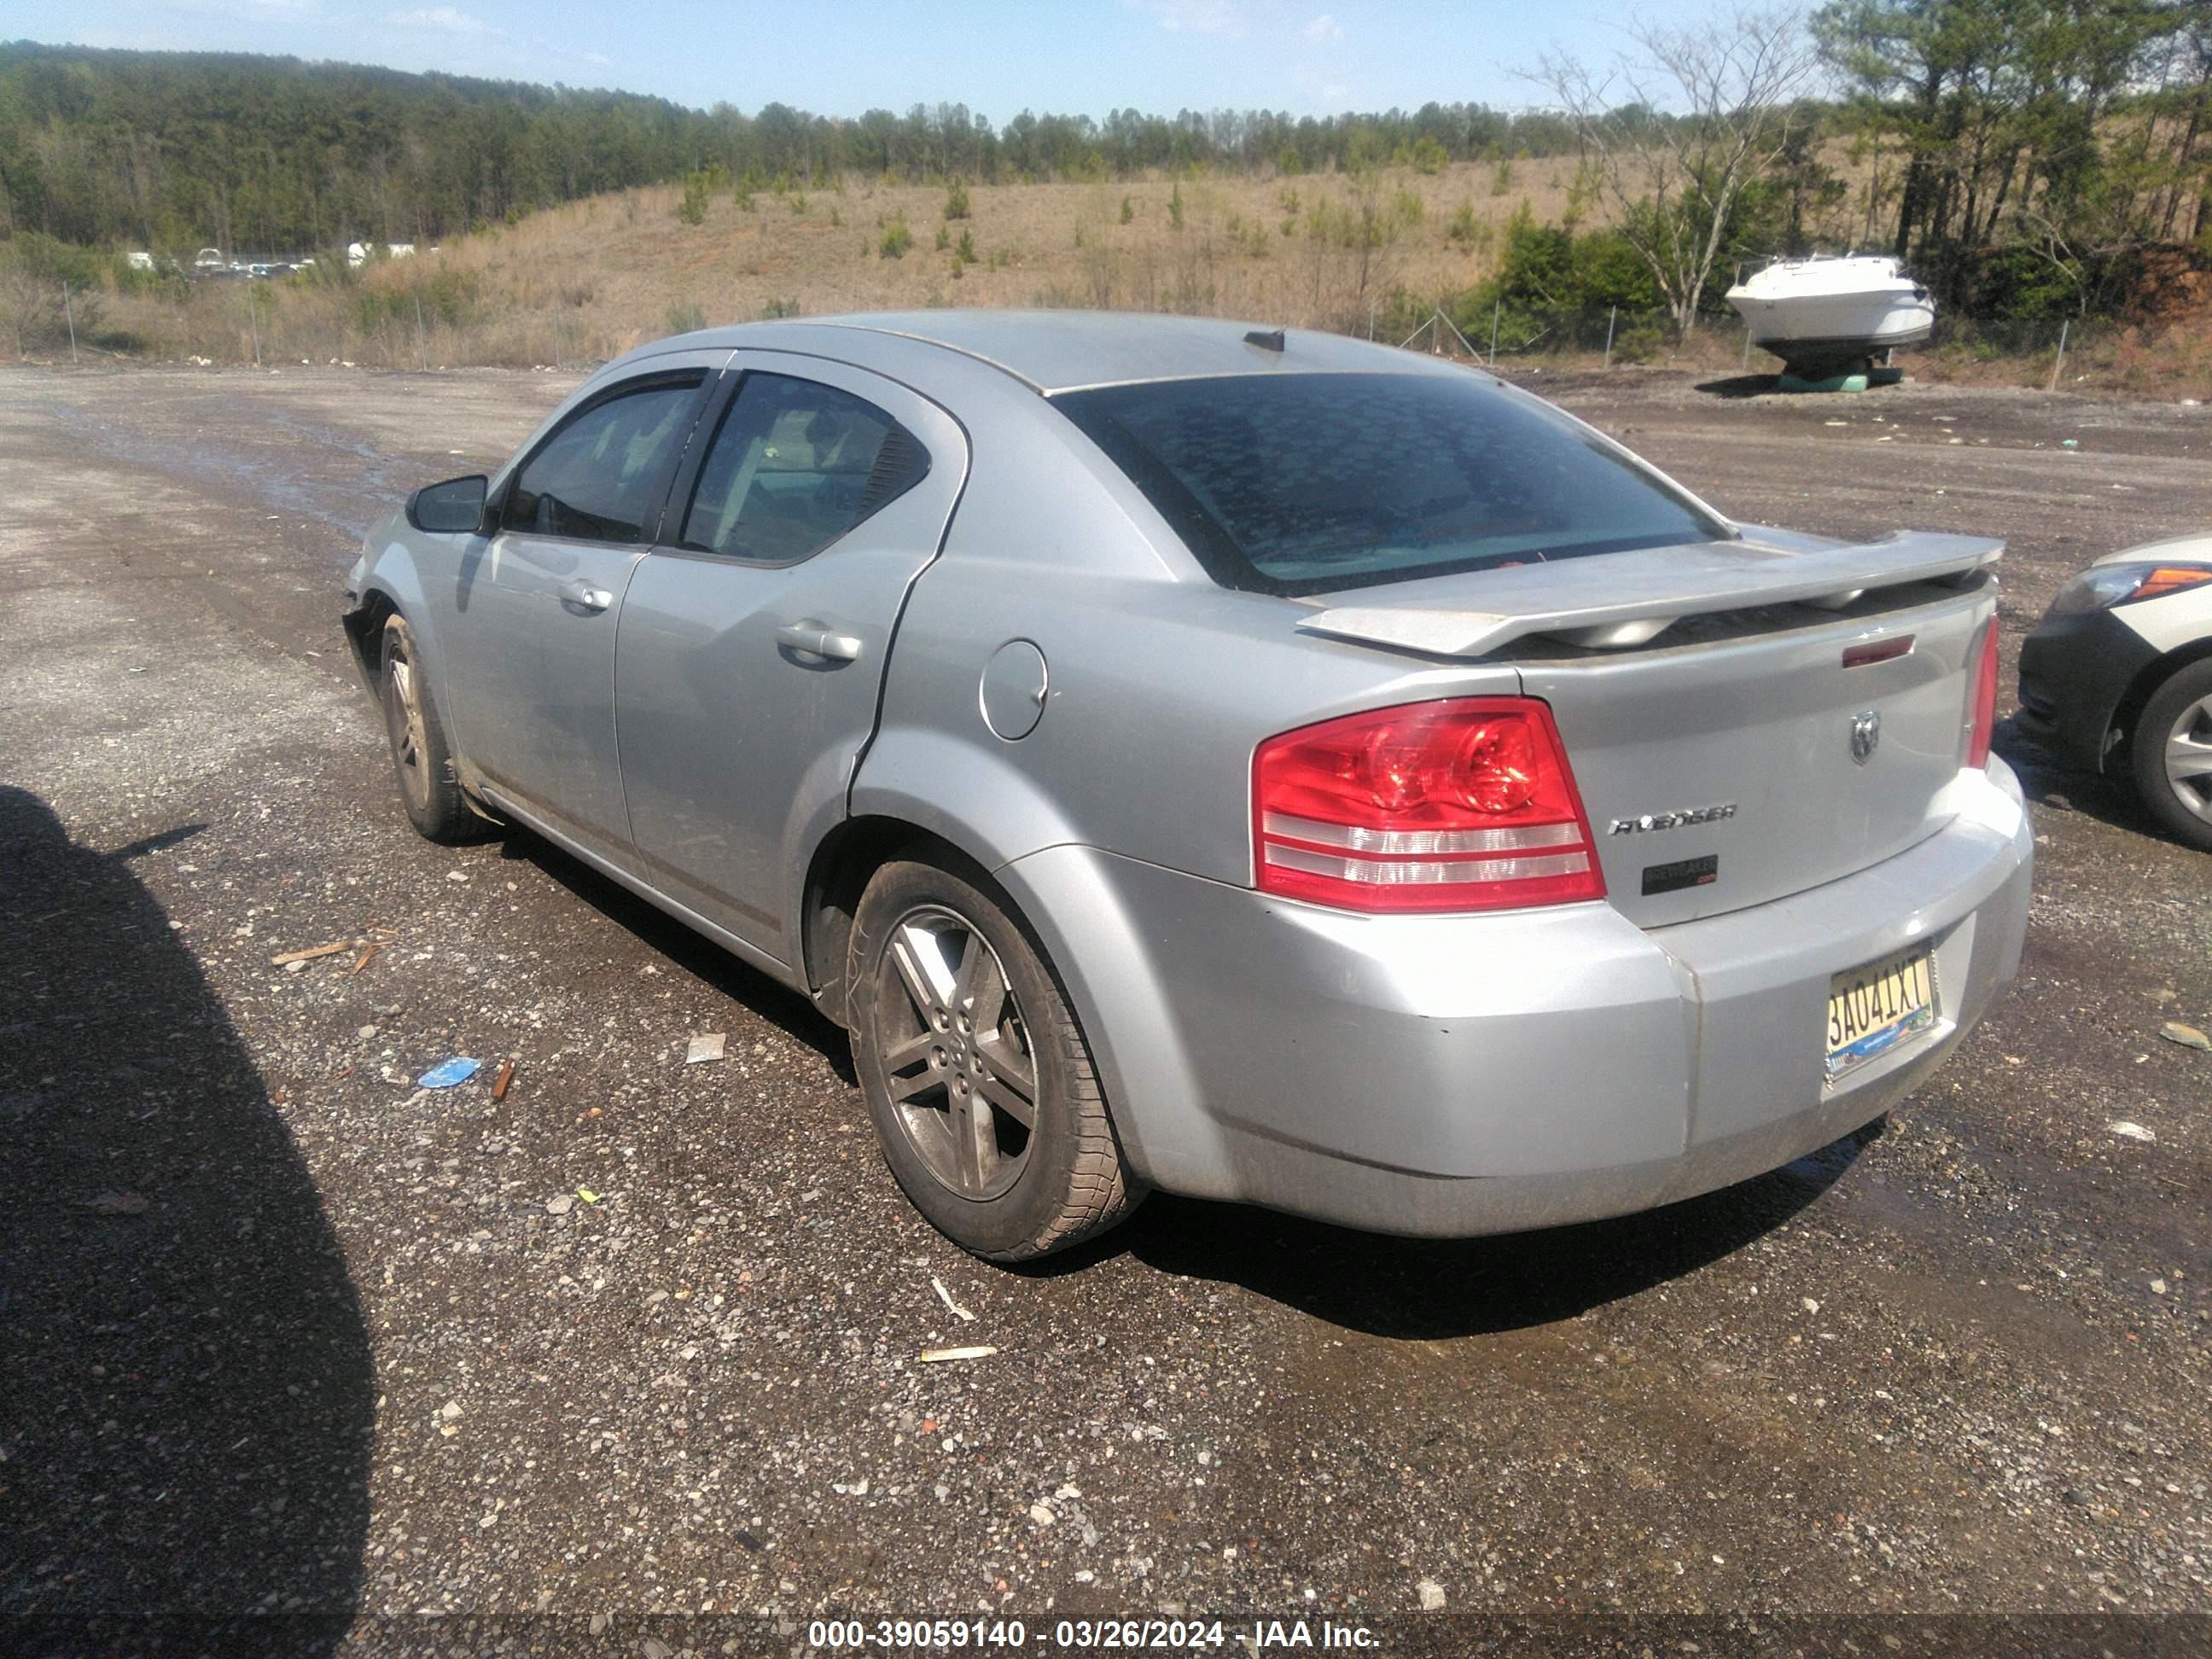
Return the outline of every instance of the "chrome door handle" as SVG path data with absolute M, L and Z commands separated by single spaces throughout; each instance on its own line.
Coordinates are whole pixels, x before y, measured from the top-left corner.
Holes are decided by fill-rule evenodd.
M 597 587 L 579 578 L 563 585 L 558 592 L 563 605 L 593 614 L 604 611 L 611 605 L 613 596 L 605 589 Z
M 857 637 L 833 631 L 817 620 L 809 618 L 778 628 L 775 636 L 780 647 L 836 661 L 856 660 L 863 648 L 863 641 Z

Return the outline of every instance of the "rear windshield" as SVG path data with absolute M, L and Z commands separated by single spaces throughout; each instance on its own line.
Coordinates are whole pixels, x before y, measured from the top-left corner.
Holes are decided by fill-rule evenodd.
M 1726 538 L 1729 530 L 1555 410 L 1474 374 L 1271 374 L 1142 383 L 1064 393 L 1053 401 L 1128 475 L 1223 586 L 1288 594 L 1335 591 L 1421 577 Z

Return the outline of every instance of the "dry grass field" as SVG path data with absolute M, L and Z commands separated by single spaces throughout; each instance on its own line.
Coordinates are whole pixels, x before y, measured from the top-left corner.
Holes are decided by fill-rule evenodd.
M 481 365 L 563 368 L 609 359 L 643 342 L 690 329 L 774 316 L 945 307 L 1042 307 L 1176 311 L 1401 338 L 1423 304 L 1474 287 L 1492 271 L 1507 222 L 1524 206 L 1539 223 L 1605 223 L 1604 204 L 1578 197 L 1571 157 L 1377 172 L 968 185 L 960 217 L 945 186 L 849 179 L 828 190 L 718 189 L 689 222 L 681 185 L 647 187 L 559 206 L 403 259 L 378 261 L 348 282 L 200 283 L 175 292 L 108 295 L 103 343 L 153 359 L 422 368 Z M 1911 353 L 1910 372 L 1924 379 L 2172 398 L 2212 395 L 2212 329 L 2201 321 L 2150 331 L 2105 323 L 2075 330 L 2062 365 L 2056 324 L 1965 326 L 1939 347 Z M 1677 344 L 1650 319 L 1630 327 L 1615 357 L 1722 373 L 1772 371 L 1730 320 Z M 1814 234 L 1824 246 L 1844 247 L 1865 210 L 1866 161 L 1839 154 L 1833 163 L 1848 188 Z M 1601 313 L 1535 346 L 1547 359 L 1596 362 L 1607 320 Z
M 538 364 L 604 358 L 675 329 L 786 314 L 945 306 L 1064 306 L 1216 313 L 1365 332 L 1369 314 L 1399 290 L 1437 295 L 1475 283 L 1489 270 L 1504 223 L 1522 203 L 1544 223 L 1569 215 L 1575 163 L 1565 158 L 1418 172 L 968 186 L 968 216 L 948 221 L 945 187 L 849 180 L 833 191 L 717 192 L 696 225 L 679 217 L 680 185 L 653 186 L 567 204 L 365 272 L 354 287 L 202 285 L 189 303 L 117 295 L 109 319 L 157 356 L 276 361 Z M 1380 227 L 1378 247 L 1352 231 L 1364 215 Z

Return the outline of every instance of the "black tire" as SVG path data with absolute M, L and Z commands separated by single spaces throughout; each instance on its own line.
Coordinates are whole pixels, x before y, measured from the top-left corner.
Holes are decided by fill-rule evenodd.
M 1011 1263 L 1066 1249 L 1109 1229 L 1129 1215 L 1144 1194 L 1124 1164 L 1086 1042 L 1038 948 L 981 871 L 957 874 L 933 864 L 901 860 L 883 866 L 870 883 L 855 913 L 847 968 L 855 1065 L 889 1168 L 912 1203 L 939 1231 L 978 1256 Z
M 471 809 L 455 777 L 452 755 L 428 675 L 422 671 L 410 625 L 396 611 L 383 626 L 378 690 L 402 804 L 411 823 L 426 839 L 453 845 L 477 839 L 483 831 L 483 822 Z
M 2130 769 L 2135 787 L 2146 809 L 2165 831 L 2183 844 L 2212 852 L 2212 773 L 2172 773 L 2168 763 L 2169 744 L 2202 744 L 2212 759 L 2212 659 L 2186 665 L 2170 677 L 2152 694 L 2137 720 L 2130 744 Z

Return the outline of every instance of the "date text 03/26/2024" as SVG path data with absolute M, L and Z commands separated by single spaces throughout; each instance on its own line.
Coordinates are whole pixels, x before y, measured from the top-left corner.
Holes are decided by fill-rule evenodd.
M 970 1649 L 1012 1652 L 1032 1647 L 1079 1652 L 1139 1651 L 1206 1651 L 1231 1647 L 1249 1652 L 1309 1650 L 1353 1651 L 1379 1648 L 1379 1638 L 1365 1626 L 1299 1619 L 1250 1620 L 1241 1624 L 1216 1620 L 1109 1619 L 1061 1620 L 1033 1633 L 1018 1620 L 836 1620 L 812 1621 L 808 1629 L 808 1647 L 817 1652 L 859 1651 L 930 1652 Z

